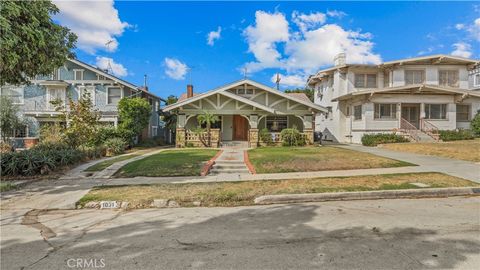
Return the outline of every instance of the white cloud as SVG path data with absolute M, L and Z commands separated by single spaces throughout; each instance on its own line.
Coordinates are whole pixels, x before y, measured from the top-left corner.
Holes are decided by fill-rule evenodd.
M 177 59 L 171 58 L 165 58 L 164 61 L 166 67 L 165 72 L 166 75 L 171 78 L 177 80 L 181 80 L 185 79 L 185 76 L 188 71 L 188 66 Z
M 306 83 L 307 79 L 307 76 L 301 75 L 284 75 L 280 74 L 280 85 L 284 86 L 293 87 L 304 87 Z M 271 83 L 276 83 L 277 79 L 277 75 L 275 73 L 271 78 Z
M 333 17 L 341 18 L 347 15 L 346 13 L 342 11 L 332 10 L 328 10 L 327 13 L 328 16 Z
M 476 41 L 480 41 L 480 18 L 477 18 L 472 25 L 468 27 L 468 30 L 472 36 Z
M 115 9 L 113 0 L 89 1 L 66 1 L 54 0 L 55 5 L 61 10 L 55 17 L 61 24 L 71 29 L 78 36 L 77 47 L 85 52 L 93 54 L 99 49 L 112 52 L 116 50 L 118 46 L 117 38 L 122 35 L 125 29 L 130 26 L 127 22 L 122 22 L 119 17 L 118 10 Z M 110 41 L 112 41 L 108 47 L 105 44 Z
M 272 14 L 261 11 L 257 11 L 255 15 L 256 17 L 256 21 L 255 26 L 249 25 L 244 31 L 249 47 L 249 52 L 253 53 L 258 62 L 248 63 L 247 66 L 248 72 L 254 72 L 262 69 L 266 67 L 274 67 L 280 64 L 279 63 L 278 59 L 282 56 L 277 50 L 275 43 L 278 42 L 287 42 L 289 38 L 288 22 L 283 14 L 279 13 L 274 13 Z
M 222 28 L 219 26 L 217 30 L 218 31 L 212 31 L 208 33 L 207 38 L 207 44 L 211 46 L 213 46 L 215 41 L 216 40 L 220 39 L 221 35 Z
M 465 28 L 465 25 L 460 23 L 459 23 L 455 25 L 455 27 L 457 30 L 461 30 Z
M 319 12 L 307 14 L 297 12 L 299 11 L 294 11 L 292 14 L 292 20 L 299 28 L 302 32 L 304 32 L 310 29 L 315 28 L 325 23 L 326 21 L 326 14 Z
M 96 57 L 96 66 L 101 69 L 103 70 L 107 70 L 112 73 L 116 76 L 121 77 L 128 75 L 128 71 L 127 70 L 122 64 L 118 63 L 115 62 L 112 58 L 104 57 Z M 109 64 L 110 62 L 110 66 L 109 68 Z M 110 68 L 111 66 L 111 70 L 109 70 Z
M 307 29 L 303 31 L 289 31 L 289 23 L 283 14 L 277 12 L 272 14 L 257 10 L 255 25 L 251 25 L 244 31 L 250 52 L 254 54 L 256 61 L 244 64 L 250 73 L 269 68 L 278 68 L 286 70 L 291 74 L 301 72 L 305 74 L 313 73 L 320 67 L 333 64 L 333 57 L 340 52 L 346 52 L 348 63 L 372 63 L 377 64 L 381 62 L 381 56 L 373 52 L 374 43 L 371 41 L 372 35 L 366 32 L 347 30 L 336 24 L 327 24 L 319 26 L 322 21 L 318 15 L 304 17 L 300 14 L 295 14 L 293 18 L 300 29 Z M 284 49 L 282 53 L 276 48 L 282 44 Z
M 471 49 L 471 45 L 467 43 L 463 42 L 459 42 L 452 45 L 455 49 L 456 50 L 452 51 L 451 55 L 467 58 L 470 58 L 472 55 Z

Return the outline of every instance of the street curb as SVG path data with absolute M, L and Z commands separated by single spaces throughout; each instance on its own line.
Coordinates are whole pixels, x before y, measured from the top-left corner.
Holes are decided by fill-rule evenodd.
M 423 198 L 444 197 L 455 196 L 476 195 L 480 195 L 480 187 L 462 187 L 458 188 L 429 188 L 415 189 L 399 190 L 377 191 L 351 192 L 338 192 L 322 193 L 300 194 L 267 195 L 266 195 L 255 198 L 254 203 L 257 204 L 270 204 L 293 203 L 313 202 L 332 201 L 355 200 L 391 199 L 408 198 Z

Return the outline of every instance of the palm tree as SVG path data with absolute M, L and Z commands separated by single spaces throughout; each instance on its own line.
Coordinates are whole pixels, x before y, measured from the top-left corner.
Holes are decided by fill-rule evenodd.
M 211 125 L 220 120 L 218 116 L 206 111 L 204 111 L 203 114 L 197 116 L 197 120 L 201 126 L 201 124 L 206 124 L 207 138 L 207 143 L 208 147 L 211 147 Z

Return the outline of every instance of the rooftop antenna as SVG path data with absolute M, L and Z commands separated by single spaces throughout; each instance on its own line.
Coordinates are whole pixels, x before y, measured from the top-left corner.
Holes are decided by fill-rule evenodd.
M 278 91 L 279 89 L 279 87 L 281 79 L 279 73 L 277 73 L 276 76 L 276 87 Z
M 246 66 L 245 68 L 244 66 L 244 79 L 247 79 L 247 71 L 248 71 Z
M 113 74 L 113 70 L 111 64 L 111 59 L 108 59 L 107 69 L 106 67 L 106 69 L 107 73 Z M 107 49 L 107 51 L 110 51 L 110 44 L 111 44 L 115 41 L 113 40 L 109 40 L 105 45 Z
M 192 79 L 193 75 L 193 68 L 194 70 L 195 66 L 190 66 L 192 67 L 188 67 L 187 76 L 188 78 L 187 79 L 189 82 L 189 84 L 194 84 L 192 83 L 193 77 Z

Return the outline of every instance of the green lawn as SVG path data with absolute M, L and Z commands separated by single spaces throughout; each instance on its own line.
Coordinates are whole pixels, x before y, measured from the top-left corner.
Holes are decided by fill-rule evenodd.
M 77 203 L 82 206 L 91 201 L 129 201 L 129 208 L 148 208 L 154 199 L 169 199 L 174 200 L 181 206 L 185 207 L 194 206 L 194 202 L 200 202 L 201 206 L 230 206 L 253 205 L 256 197 L 264 195 L 316 193 L 381 190 L 418 189 L 419 187 L 411 183 L 421 183 L 426 184 L 433 188 L 452 187 L 479 186 L 479 184 L 445 174 L 430 172 L 432 173 L 415 173 L 342 177 L 333 177 L 306 179 L 282 180 L 270 180 L 227 182 L 201 183 L 169 184 L 114 186 L 103 186 L 94 188 Z
M 210 149 L 184 149 L 180 150 L 167 150 L 140 160 L 135 161 L 125 165 L 116 173 L 116 177 L 154 176 L 195 176 L 200 175 L 203 164 L 214 156 L 219 151 Z
M 111 165 L 117 162 L 118 162 L 130 159 L 134 157 L 139 156 L 138 154 L 131 154 L 129 155 L 121 156 L 111 159 L 100 162 L 87 168 L 85 171 L 93 172 L 97 171 L 101 171 L 105 169 Z
M 415 165 L 409 163 L 382 157 L 371 154 L 329 146 L 315 147 L 263 147 L 252 149 L 248 151 L 249 158 L 257 173 L 271 173 L 294 172 L 333 170 L 363 169 L 370 168 L 380 168 L 393 167 L 410 166 Z

